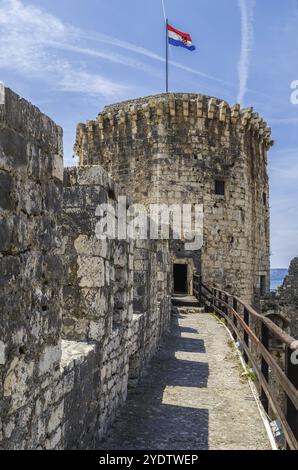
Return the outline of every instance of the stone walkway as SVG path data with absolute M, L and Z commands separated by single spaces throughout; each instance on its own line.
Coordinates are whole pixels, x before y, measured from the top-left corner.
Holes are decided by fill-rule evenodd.
M 129 391 L 127 402 L 108 437 L 102 444 L 101 449 L 118 450 L 138 449 L 192 450 L 215 449 L 219 450 L 254 449 L 270 449 L 269 441 L 248 383 L 240 377 L 242 372 L 237 354 L 233 353 L 229 345 L 229 335 L 221 324 L 211 315 L 206 313 L 187 315 L 181 314 L 173 317 L 171 333 L 152 362 L 147 375 L 136 389 Z

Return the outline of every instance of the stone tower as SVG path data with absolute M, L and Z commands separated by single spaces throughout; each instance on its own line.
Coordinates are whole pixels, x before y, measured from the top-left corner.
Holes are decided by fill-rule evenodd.
M 92 121 L 78 125 L 75 148 L 80 165 L 101 164 L 123 189 L 131 195 L 137 203 L 192 204 L 204 204 L 204 242 L 201 252 L 187 252 L 181 244 L 173 243 L 172 252 L 174 276 L 186 276 L 185 289 L 191 294 L 193 271 L 201 272 L 205 282 L 215 285 L 240 296 L 248 302 L 253 302 L 269 288 L 269 188 L 267 170 L 267 152 L 271 145 L 271 131 L 261 117 L 250 108 L 242 109 L 237 104 L 231 107 L 224 101 L 211 97 L 194 94 L 161 94 L 108 106 Z

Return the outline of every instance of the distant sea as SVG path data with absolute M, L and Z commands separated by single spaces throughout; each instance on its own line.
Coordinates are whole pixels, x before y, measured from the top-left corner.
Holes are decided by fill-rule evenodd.
M 283 268 L 280 268 L 276 269 L 271 269 L 271 271 L 270 278 L 271 276 L 270 283 L 270 290 L 273 291 L 283 284 L 284 279 L 287 275 L 288 273 L 288 269 Z

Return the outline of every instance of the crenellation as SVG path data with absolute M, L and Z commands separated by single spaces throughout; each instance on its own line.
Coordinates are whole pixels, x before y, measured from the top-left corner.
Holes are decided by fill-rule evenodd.
M 216 115 L 217 108 L 216 104 L 217 104 L 215 99 L 214 98 L 210 98 L 208 104 L 208 119 L 214 119 Z
M 226 123 L 228 116 L 228 108 L 227 103 L 222 101 L 220 104 L 219 109 L 219 118 L 220 122 Z
M 239 104 L 235 104 L 231 109 L 231 120 L 234 125 L 238 123 L 238 120 L 240 116 L 240 106 Z

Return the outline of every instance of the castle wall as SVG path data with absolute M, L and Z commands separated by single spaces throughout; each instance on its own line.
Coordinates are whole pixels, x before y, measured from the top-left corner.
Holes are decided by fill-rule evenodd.
M 271 145 L 270 130 L 260 116 L 250 108 L 241 110 L 238 104 L 231 108 L 226 102 L 205 96 L 190 94 L 170 94 L 155 96 L 109 106 L 93 121 L 78 125 L 75 150 L 81 164 L 100 163 L 123 188 L 127 188 L 135 201 L 147 204 L 153 203 L 178 204 L 204 204 L 204 243 L 201 254 L 178 249 L 174 245 L 171 251 L 173 260 L 184 258 L 190 259 L 198 272 L 201 268 L 205 282 L 214 284 L 240 296 L 245 300 L 252 303 L 259 292 L 261 275 L 266 275 L 266 287 L 269 288 L 269 192 L 267 170 L 267 152 Z M 225 197 L 215 194 L 215 180 L 225 181 Z
M 37 109 L 7 89 L 0 87 L 0 118 L 0 241 L 0 295 L 2 311 L 0 324 L 0 449 L 91 449 L 96 447 L 125 401 L 129 382 L 134 385 L 138 382 L 169 324 L 171 283 L 168 244 L 162 241 L 100 240 L 97 206 L 102 202 L 109 202 L 114 207 L 120 190 L 100 166 L 65 169 L 64 174 L 64 196 L 62 190 L 63 172 L 61 130 Z M 151 283 L 142 284 L 148 263 L 150 267 Z M 144 304 L 138 303 L 140 296 L 147 299 Z
M 281 314 L 289 321 L 289 329 L 290 333 L 294 338 L 298 339 L 298 257 L 295 257 L 290 263 L 288 275 L 286 277 L 282 286 L 279 291 L 278 300 L 278 309 Z
M 98 230 L 100 219 L 97 208 L 101 204 L 109 204 L 117 218 L 117 189 L 111 178 L 98 166 L 89 166 L 78 168 L 66 168 L 64 172 L 64 206 L 61 219 L 64 249 L 63 259 L 65 268 L 65 274 L 63 328 L 64 337 L 71 340 L 84 341 L 95 341 L 99 342 L 110 334 L 112 330 L 125 325 L 129 316 L 133 311 L 133 242 L 128 240 L 101 239 Z
M 0 84 L 0 289 L 0 303 L 1 307 L 0 324 L 0 435 L 1 447 L 17 448 L 19 446 L 31 448 L 37 446 L 42 427 L 46 427 L 55 406 L 47 401 L 47 396 L 52 393 L 53 386 L 60 376 L 59 366 L 61 357 L 62 299 L 62 286 L 61 282 L 63 271 L 59 253 L 61 242 L 60 230 L 57 222 L 58 214 L 62 206 L 62 183 L 63 175 L 62 130 L 36 108 Z
M 63 322 L 63 339 L 68 341 L 94 343 L 93 362 L 97 369 L 90 367 L 86 376 L 90 379 L 91 386 L 89 391 L 88 410 L 82 410 L 82 400 L 73 399 L 73 391 L 67 400 L 72 411 L 68 414 L 71 421 L 78 414 L 81 424 L 82 433 L 78 444 L 77 437 L 71 430 L 75 428 L 72 423 L 67 426 L 70 431 L 70 438 L 66 432 L 67 447 L 79 446 L 83 448 L 88 444 L 85 434 L 87 428 L 93 441 L 97 443 L 114 417 L 117 409 L 125 402 L 127 391 L 129 351 L 133 316 L 133 243 L 128 240 L 119 241 L 112 239 L 99 240 L 97 208 L 100 204 L 108 204 L 116 211 L 116 201 L 117 189 L 110 177 L 99 167 L 66 168 L 64 172 L 64 207 L 61 219 L 64 251 L 63 262 L 65 268 Z
M 64 172 L 64 207 L 62 215 L 63 253 L 63 262 L 65 269 L 63 321 L 63 339 L 70 342 L 76 347 L 77 342 L 92 342 L 95 346 L 92 352 L 96 369 L 91 367 L 87 375 L 92 384 L 87 410 L 82 410 L 82 400 L 87 394 L 82 393 L 82 399 L 76 400 L 72 391 L 66 401 L 73 410 L 68 414 L 70 421 L 78 412 L 82 422 L 81 429 L 85 433 L 86 428 L 93 439 L 93 446 L 97 445 L 114 419 L 117 411 L 126 401 L 128 384 L 137 385 L 148 362 L 155 352 L 161 339 L 169 324 L 171 279 L 167 274 L 170 267 L 167 242 L 146 240 L 137 240 L 112 238 L 101 240 L 101 218 L 107 211 L 116 216 L 116 232 L 118 220 L 118 198 L 123 195 L 120 189 L 100 166 L 83 166 L 76 168 L 67 168 Z M 78 446 L 77 437 L 70 431 L 70 441 L 66 442 L 67 447 Z M 80 437 L 79 444 L 83 449 L 90 439 L 85 434 Z M 99 210 L 101 204 L 108 204 L 103 211 Z M 127 207 L 133 202 L 128 198 Z M 71 423 L 67 429 L 75 429 Z M 69 436 L 65 433 L 66 441 Z
M 297 339 L 298 339 L 298 257 L 294 257 L 291 261 L 289 268 L 288 274 L 285 278 L 283 283 L 276 292 L 272 292 L 266 297 L 262 303 L 262 309 L 265 314 L 278 323 L 281 328 L 286 329 L 290 335 Z

